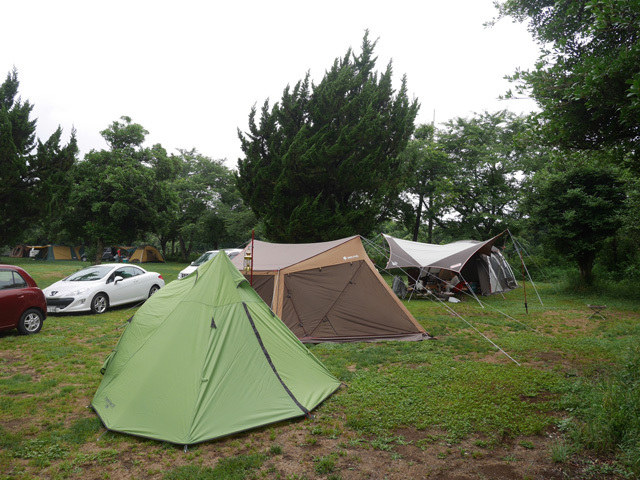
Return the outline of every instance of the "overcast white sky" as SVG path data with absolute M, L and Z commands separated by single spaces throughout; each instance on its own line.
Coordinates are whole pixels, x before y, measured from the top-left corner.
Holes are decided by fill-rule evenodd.
M 320 2 L 286 0 L 225 2 L 197 0 L 114 0 L 107 2 L 57 0 L 27 0 L 4 3 L 0 42 L 0 83 L 14 66 L 18 69 L 21 98 L 34 104 L 33 118 L 38 118 L 37 135 L 43 142 L 60 124 L 68 141 L 68 134 L 75 126 L 82 156 L 90 150 L 107 148 L 99 132 L 125 114 L 148 130 L 147 145 L 160 143 L 170 152 L 194 148 L 210 158 L 227 159 L 227 166 L 234 168 L 241 153 L 236 128 L 246 130 L 250 108 L 267 100 L 278 101 L 287 83 L 293 85 L 309 71 L 316 84 L 337 57 L 342 57 L 350 46 L 358 53 L 365 29 L 369 29 L 371 39 L 377 39 L 377 71 L 384 71 L 389 60 L 393 61 L 394 87 L 399 87 L 401 76 L 407 74 L 409 96 L 417 98 L 422 106 L 416 123 L 430 123 L 434 117 L 437 125 L 456 117 L 471 117 L 474 112 L 508 109 L 518 114 L 536 109 L 531 100 L 497 101 L 510 86 L 502 77 L 515 71 L 516 67 L 531 68 L 540 52 L 524 26 L 504 19 L 490 29 L 482 24 L 496 15 L 492 0 L 397 0 L 393 2 L 374 0 L 327 0 Z

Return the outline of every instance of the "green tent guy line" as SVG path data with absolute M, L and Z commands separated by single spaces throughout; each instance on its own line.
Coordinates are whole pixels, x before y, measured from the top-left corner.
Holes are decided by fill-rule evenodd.
M 147 301 L 133 317 L 103 367 L 104 377 L 92 401 L 92 406 L 107 429 L 177 444 L 190 445 L 307 414 L 337 389 L 341 384 L 269 308 L 225 255 L 218 255 L 198 269 L 196 274 L 171 282 Z

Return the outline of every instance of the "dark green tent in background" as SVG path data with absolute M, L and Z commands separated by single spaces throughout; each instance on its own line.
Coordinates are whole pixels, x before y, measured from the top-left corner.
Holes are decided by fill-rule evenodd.
M 92 401 L 92 405 L 107 429 L 178 444 L 189 445 L 287 419 L 306 415 L 339 387 L 340 383 L 270 310 L 226 255 L 217 255 L 210 261 L 200 266 L 195 274 L 170 283 L 149 299 L 132 318 L 103 368 L 104 377 Z
M 28 247 L 38 251 L 37 255 L 33 258 L 37 260 L 53 261 L 62 260 L 79 260 L 78 254 L 74 248 L 68 245 L 60 244 L 50 244 L 48 245 Z

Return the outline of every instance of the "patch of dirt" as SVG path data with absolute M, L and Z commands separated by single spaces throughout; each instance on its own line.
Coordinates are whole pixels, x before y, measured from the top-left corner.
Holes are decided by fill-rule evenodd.
M 267 460 L 252 478 L 281 479 L 326 479 L 331 475 L 344 480 L 378 479 L 395 480 L 421 479 L 462 480 L 492 479 L 497 480 L 544 480 L 566 478 L 576 478 L 570 464 L 554 464 L 550 457 L 550 444 L 555 434 L 512 439 L 491 446 L 487 438 L 475 437 L 454 444 L 446 442 L 446 432 L 435 430 L 419 430 L 405 427 L 393 433 L 399 441 L 389 443 L 389 449 L 381 450 L 372 447 L 373 438 L 361 438 L 344 429 L 336 438 L 311 434 L 314 428 L 337 420 L 326 417 L 277 424 L 219 440 L 192 446 L 185 452 L 182 447 L 130 437 L 108 432 L 99 440 L 89 440 L 65 463 L 75 462 L 76 467 L 68 478 L 95 479 L 130 479 L 161 480 L 165 472 L 187 464 L 214 468 L 220 459 L 260 453 L 266 454 Z M 46 469 L 37 470 L 24 461 L 14 462 L 14 467 L 23 468 L 40 478 L 51 478 L 59 475 L 64 461 L 58 460 Z M 333 459 L 333 467 L 329 473 L 315 471 L 318 461 L 325 458 Z M 279 450 L 273 454 L 273 446 L 280 446 Z

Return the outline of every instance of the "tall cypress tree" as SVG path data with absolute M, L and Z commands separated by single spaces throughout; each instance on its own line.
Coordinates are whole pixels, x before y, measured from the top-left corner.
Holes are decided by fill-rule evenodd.
M 19 84 L 17 70 L 13 69 L 0 86 L 0 186 L 0 202 L 2 212 L 0 216 L 0 246 L 25 240 L 25 230 L 50 217 L 54 209 L 65 201 L 68 191 L 68 179 L 66 175 L 74 161 L 78 150 L 74 131 L 67 146 L 60 146 L 62 129 L 58 128 L 45 143 L 36 140 L 36 120 L 30 119 L 33 106 L 27 101 L 22 101 L 18 94 Z
M 337 58 L 318 85 L 311 84 L 308 74 L 292 88 L 286 87 L 280 102 L 269 108 L 269 101 L 265 102 L 260 112 L 259 126 L 256 122 L 257 109 L 253 108 L 249 116 L 249 132 L 239 134 L 245 158 L 238 161 L 238 187 L 245 201 L 264 223 L 267 236 L 273 241 L 294 242 L 324 241 L 356 234 L 368 235 L 384 212 L 388 199 L 396 196 L 401 188 L 399 153 L 405 148 L 414 128 L 414 122 L 419 106 L 416 100 L 408 101 L 405 76 L 397 93 L 393 90 L 391 62 L 382 75 L 375 71 L 374 42 L 370 42 L 367 31 L 363 38 L 361 54 L 356 55 L 349 49 L 343 58 Z

